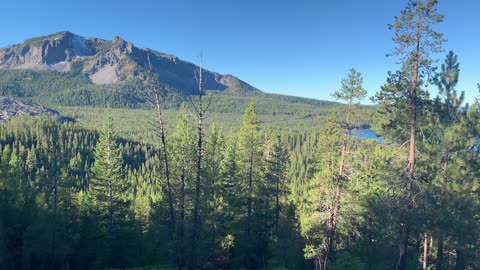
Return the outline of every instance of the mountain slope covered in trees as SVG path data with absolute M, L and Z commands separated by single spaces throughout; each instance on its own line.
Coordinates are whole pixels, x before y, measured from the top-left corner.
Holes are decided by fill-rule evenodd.
M 379 106 L 367 108 L 356 103 L 366 98 L 362 73 L 352 68 L 332 96 L 343 104 L 263 93 L 240 81 L 147 49 L 139 49 L 119 38 L 109 41 L 79 37 L 68 32 L 32 39 L 0 51 L 0 88 L 3 94 L 54 105 L 64 114 L 75 118 L 76 122 L 63 122 L 47 117 L 13 117 L 0 126 L 0 269 L 164 269 L 312 269 L 319 270 L 380 269 L 480 269 L 480 101 L 466 103 L 457 83 L 461 80 L 461 56 L 450 50 L 436 69 L 434 56 L 442 52 L 443 34 L 434 31 L 444 17 L 437 12 L 437 0 L 410 0 L 392 25 L 395 47 L 391 53 L 403 60 L 397 71 L 389 72 L 386 82 L 372 98 Z M 372 122 L 383 138 L 382 143 L 350 135 L 358 127 Z M 438 95 L 429 94 L 429 85 L 438 89 Z M 212 81 L 204 84 L 202 77 Z

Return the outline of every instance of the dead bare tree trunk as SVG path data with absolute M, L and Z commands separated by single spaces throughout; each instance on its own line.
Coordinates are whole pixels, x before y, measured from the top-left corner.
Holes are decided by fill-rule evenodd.
M 164 123 L 160 105 L 160 101 L 159 92 L 157 88 L 154 91 L 154 95 L 156 111 L 157 121 L 158 126 L 160 135 L 162 154 L 164 166 L 164 172 L 166 180 L 166 194 L 167 192 L 169 210 L 171 221 L 175 222 L 175 218 L 173 202 L 173 195 L 170 177 L 170 171 L 168 159 L 168 155 L 166 139 L 165 130 L 165 123 Z
M 195 268 L 197 252 L 198 240 L 200 232 L 200 220 L 199 215 L 200 207 L 201 185 L 202 166 L 203 150 L 203 123 L 207 109 L 208 109 L 209 105 L 205 106 L 202 101 L 202 96 L 204 95 L 203 88 L 203 80 L 202 57 L 202 53 L 200 56 L 200 63 L 198 71 L 196 78 L 198 86 L 198 105 L 193 104 L 196 114 L 198 120 L 197 129 L 198 138 L 197 143 L 197 153 L 196 170 L 196 174 L 193 215 L 193 223 L 191 244 L 191 248 L 192 252 L 190 258 L 189 269 L 193 270 Z
M 180 267 L 179 263 L 179 259 L 183 251 L 179 248 L 179 244 L 176 237 L 176 217 L 174 205 L 174 197 L 171 183 L 170 174 L 169 161 L 167 147 L 166 134 L 165 121 L 164 123 L 161 107 L 160 94 L 160 90 L 158 86 L 153 81 L 150 90 L 150 99 L 153 104 L 155 111 L 155 115 L 154 126 L 157 130 L 160 141 L 160 154 L 161 162 L 163 162 L 163 166 L 165 179 L 165 183 L 164 190 L 167 196 L 168 209 L 169 217 L 169 231 L 175 246 L 175 262 L 178 268 Z

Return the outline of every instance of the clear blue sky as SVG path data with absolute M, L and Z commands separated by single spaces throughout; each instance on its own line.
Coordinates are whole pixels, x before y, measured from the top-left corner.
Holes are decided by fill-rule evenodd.
M 110 39 L 118 35 L 140 47 L 148 47 L 159 51 L 176 55 L 182 59 L 196 63 L 200 50 L 203 50 L 205 67 L 223 74 L 232 74 L 262 90 L 268 92 L 332 100 L 330 93 L 339 88 L 341 79 L 346 76 L 351 66 L 362 72 L 369 96 L 373 95 L 385 81 L 387 71 L 396 68 L 394 59 L 384 57 L 394 46 L 391 40 L 393 34 L 387 26 L 405 5 L 406 0 L 237 0 L 190 0 L 94 0 L 71 1 L 63 0 L 29 1 L 17 0 L 2 2 L 0 21 L 0 47 L 21 42 L 26 38 L 67 30 L 83 36 Z M 476 85 L 480 80 L 480 0 L 439 0 L 439 11 L 445 15 L 445 20 L 437 29 L 444 33 L 448 41 L 444 46 L 446 51 L 441 56 L 441 61 L 448 50 L 454 50 L 459 56 L 461 71 L 459 88 L 467 92 L 467 100 L 472 101 L 479 96 Z

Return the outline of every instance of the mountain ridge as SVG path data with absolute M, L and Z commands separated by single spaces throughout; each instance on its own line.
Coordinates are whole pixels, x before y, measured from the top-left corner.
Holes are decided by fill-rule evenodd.
M 49 35 L 27 39 L 21 43 L 0 48 L 0 69 L 24 69 L 65 72 L 70 72 L 75 64 L 81 65 L 81 69 L 92 84 L 110 84 L 119 83 L 135 80 L 144 81 L 153 75 L 158 76 L 160 80 L 168 84 L 183 94 L 194 94 L 197 88 L 195 73 L 198 68 L 195 64 L 180 59 L 174 55 L 159 52 L 149 48 L 137 48 L 131 41 L 127 41 L 116 35 L 111 41 L 93 37 L 83 37 L 68 31 L 64 31 Z M 211 90 L 239 92 L 259 92 L 259 90 L 229 73 L 224 75 L 204 69 L 203 74 L 205 81 L 205 89 Z
M 182 102 L 191 102 L 192 97 L 197 95 L 198 87 L 195 75 L 199 67 L 174 55 L 163 53 L 147 48 L 138 48 L 131 42 L 116 36 L 111 40 L 92 37 L 83 37 L 67 31 L 28 39 L 21 43 L 0 48 L 0 96 L 10 97 L 40 104 L 44 106 L 55 108 L 67 106 L 127 108 L 144 109 L 148 107 L 148 94 L 152 80 L 160 86 L 162 105 L 165 109 L 177 109 Z M 325 114 L 323 108 L 331 108 L 341 104 L 336 102 L 262 92 L 258 89 L 232 75 L 219 73 L 203 69 L 203 87 L 207 95 L 214 95 L 214 105 L 210 109 L 219 112 L 243 112 L 244 108 L 251 98 L 255 98 L 259 103 L 264 104 L 263 113 L 273 115 L 283 114 L 309 117 Z

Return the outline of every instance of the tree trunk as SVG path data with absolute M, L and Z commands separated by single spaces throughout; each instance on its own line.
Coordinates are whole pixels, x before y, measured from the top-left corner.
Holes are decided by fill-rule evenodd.
M 422 24 L 420 13 L 416 16 L 418 16 L 416 28 L 416 48 L 414 62 L 413 76 L 411 85 L 410 108 L 411 115 L 410 128 L 410 139 L 409 156 L 409 160 L 407 168 L 407 190 L 411 191 L 414 179 L 415 161 L 415 150 L 416 136 L 417 114 L 417 99 L 418 77 L 419 68 L 420 40 L 420 31 Z M 417 0 L 417 4 L 420 5 L 420 0 Z
M 424 236 L 423 253 L 423 270 L 426 270 L 427 268 L 428 251 L 428 238 L 426 233 Z
M 109 180 L 108 184 L 109 200 L 109 232 L 110 236 L 112 236 L 113 228 L 113 195 L 112 184 L 110 180 Z
M 189 266 L 189 269 L 194 269 L 195 267 L 196 260 L 197 242 L 198 238 L 200 221 L 199 218 L 200 196 L 201 174 L 202 150 L 202 143 L 203 145 L 202 136 L 202 121 L 200 117 L 198 127 L 197 155 L 196 170 L 195 193 L 194 201 L 193 218 L 192 237 L 191 241 L 192 253 L 190 256 L 191 258 Z
M 280 193 L 279 186 L 279 180 L 280 182 L 279 175 L 276 180 L 276 189 L 275 198 L 276 202 L 275 211 L 275 236 L 278 237 L 278 232 L 279 214 L 280 210 L 279 193 Z
M 375 264 L 376 258 L 375 243 L 373 239 L 372 238 L 372 228 L 371 230 L 372 224 L 372 218 L 368 216 L 367 221 L 368 226 L 367 233 L 367 239 L 368 243 L 366 252 L 368 257 L 367 260 L 367 270 L 374 270 L 376 269 Z
M 349 135 L 350 129 L 351 120 L 350 118 L 352 106 L 352 99 L 350 99 L 347 110 L 345 131 L 342 139 L 342 143 L 341 156 L 340 158 L 338 175 L 335 180 L 335 189 L 334 206 L 331 214 L 330 221 L 330 226 L 327 238 L 328 240 L 326 249 L 322 264 L 322 269 L 326 269 L 329 260 L 334 259 L 335 247 L 335 243 L 336 225 L 338 217 L 338 213 L 340 208 L 340 204 L 341 192 L 340 188 L 341 182 L 344 178 L 345 162 L 347 146 L 347 140 Z
M 455 270 L 465 270 L 465 266 L 464 253 L 462 249 L 461 248 L 457 248 L 456 251 L 456 266 Z
M 325 256 L 324 256 L 322 269 L 327 269 L 327 265 L 329 260 L 333 260 L 334 259 L 335 247 L 335 240 L 336 226 L 338 214 L 338 212 L 340 205 L 340 195 L 341 197 L 340 188 L 339 184 L 340 186 L 339 180 L 337 180 L 335 194 L 335 198 L 334 205 L 330 220 L 330 229 L 327 236 L 328 240 L 327 247 L 325 252 Z
M 250 245 L 252 241 L 251 236 L 251 231 L 252 209 L 252 204 L 253 182 L 253 153 L 250 153 L 249 164 L 248 194 L 247 203 L 247 225 L 246 223 L 247 229 L 247 242 L 249 246 L 246 256 L 247 264 L 245 265 L 250 266 L 251 264 L 250 260 L 251 252 Z
M 195 268 L 197 252 L 197 244 L 200 228 L 199 210 L 200 206 L 201 176 L 201 169 L 203 146 L 203 120 L 205 112 L 202 102 L 202 73 L 203 73 L 201 64 L 199 70 L 198 86 L 199 104 L 197 111 L 198 124 L 197 127 L 198 132 L 197 151 L 196 173 L 195 190 L 194 204 L 193 213 L 193 223 L 191 244 L 192 252 L 190 255 L 189 269 L 192 270 Z
M 443 267 L 443 251 L 444 247 L 443 238 L 443 234 L 441 234 L 438 240 L 437 251 L 436 269 L 437 270 L 441 270 Z
M 163 155 L 164 171 L 166 182 L 166 190 L 168 203 L 169 217 L 169 225 L 170 235 L 175 245 L 176 253 L 181 254 L 183 252 L 179 245 L 178 240 L 176 237 L 176 218 L 174 206 L 174 201 L 170 178 L 170 174 L 167 148 L 165 132 L 165 125 L 163 121 L 160 104 L 160 99 L 158 89 L 155 89 L 153 94 L 154 96 L 154 102 L 156 111 L 157 121 L 158 127 L 160 131 L 161 147 Z M 178 259 L 178 254 L 176 258 L 177 269 L 181 267 L 181 260 Z
M 173 228 L 175 228 L 175 216 L 173 202 L 173 194 L 170 179 L 170 173 L 168 159 L 167 147 L 166 143 L 165 128 L 161 111 L 160 105 L 159 94 L 157 89 L 154 94 L 156 111 L 157 115 L 158 127 L 160 131 L 161 146 L 163 154 L 163 158 L 166 182 L 166 187 L 168 202 L 170 221 Z
M 58 221 L 57 215 L 58 207 L 58 174 L 53 177 L 54 199 L 54 220 L 52 226 L 52 236 L 51 257 L 51 261 L 49 267 L 51 270 L 55 269 L 56 259 L 56 245 L 57 239 L 56 241 L 57 236 L 56 236 Z
M 179 234 L 177 246 L 177 267 L 180 269 L 185 265 L 184 260 L 184 256 L 185 250 L 184 252 L 185 234 L 185 161 L 182 167 L 180 193 L 180 206 L 179 229 Z
M 449 150 L 449 146 L 447 145 L 444 150 L 444 159 L 443 170 L 443 174 L 444 182 L 447 183 L 448 181 L 448 177 L 447 173 L 448 169 Z
M 420 31 L 422 24 L 420 11 L 417 11 L 416 38 L 416 47 L 414 61 L 413 77 L 411 85 L 410 108 L 411 117 L 410 122 L 410 137 L 409 158 L 407 168 L 407 179 L 406 188 L 408 195 L 407 208 L 410 210 L 412 206 L 410 200 L 411 192 L 415 178 L 414 174 L 415 168 L 415 151 L 416 137 L 417 115 L 417 98 L 418 78 L 420 55 L 420 37 L 421 39 Z M 401 241 L 399 246 L 400 252 L 400 257 L 397 266 L 398 270 L 407 270 L 406 260 L 408 248 L 409 229 L 406 224 L 403 224 Z M 417 5 L 420 6 L 420 0 L 417 0 Z
M 399 270 L 406 270 L 407 268 L 406 260 L 407 256 L 408 243 L 409 235 L 409 231 L 406 225 L 403 225 L 402 228 L 401 235 L 401 239 L 399 245 L 399 252 L 400 250 L 399 258 L 396 269 Z
M 323 269 L 321 263 L 321 259 L 316 257 L 313 260 L 313 266 L 314 268 L 312 269 L 317 270 L 321 270 Z

